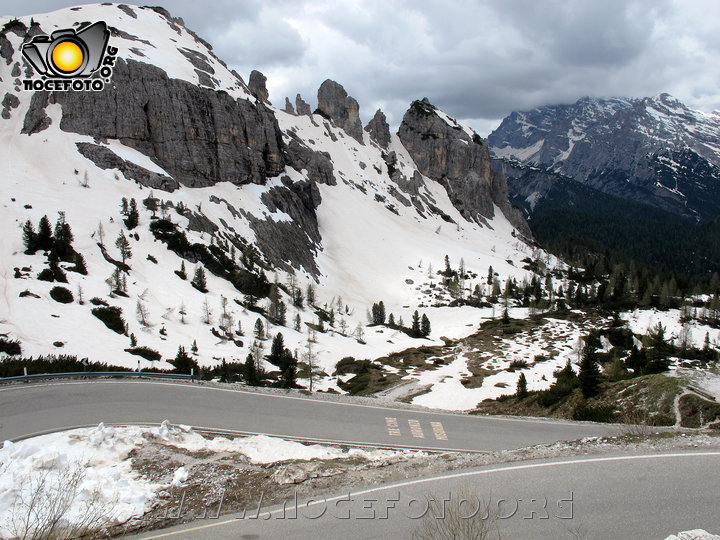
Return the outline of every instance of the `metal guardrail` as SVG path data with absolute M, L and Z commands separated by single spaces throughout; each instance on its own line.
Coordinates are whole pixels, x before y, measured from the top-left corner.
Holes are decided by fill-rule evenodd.
M 690 384 L 687 387 L 687 389 L 699 395 L 704 398 L 712 401 L 716 401 L 716 397 L 711 394 L 694 385 Z
M 74 372 L 56 373 L 34 374 L 0 378 L 0 383 L 13 382 L 19 382 L 35 380 L 83 377 L 145 377 L 167 379 L 195 381 L 195 374 L 184 374 L 126 371 L 89 371 L 87 372 Z

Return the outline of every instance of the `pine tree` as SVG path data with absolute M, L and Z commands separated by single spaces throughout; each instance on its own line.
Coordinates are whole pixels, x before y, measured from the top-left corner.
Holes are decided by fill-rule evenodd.
M 600 376 L 600 371 L 595 352 L 593 348 L 589 345 L 584 348 L 578 377 L 582 394 L 587 398 L 595 396 L 599 392 Z
M 133 332 L 130 335 L 130 343 L 131 347 L 136 347 L 137 345 L 137 340 Z
M 127 216 L 129 212 L 128 203 L 128 201 L 126 197 L 122 197 L 121 202 L 121 211 L 120 213 L 125 216 Z
M 429 319 L 426 314 L 423 314 L 421 320 L 421 327 L 420 325 L 421 334 L 423 337 L 427 337 L 430 335 L 431 331 L 431 327 Z
M 284 342 L 284 338 L 282 333 L 278 333 L 274 337 L 272 342 L 270 354 L 267 356 L 267 360 L 272 364 L 276 366 L 280 367 L 283 359 L 283 352 L 285 347 Z
M 411 326 L 411 335 L 414 337 L 420 337 L 421 335 L 420 321 L 420 317 L 417 309 L 413 314 Z
M 280 289 L 278 285 L 274 283 L 270 287 L 268 311 L 268 318 L 274 323 L 280 325 L 285 325 L 286 321 L 286 306 L 282 300 L 281 301 Z
M 115 245 L 119 250 L 123 263 L 132 256 L 130 244 L 128 240 L 125 236 L 123 231 L 121 230 L 119 235 L 116 240 Z
M 526 397 L 528 393 L 527 386 L 527 381 L 524 373 L 521 373 L 517 383 L 517 388 L 516 395 L 518 398 L 522 398 Z
M 46 251 L 51 249 L 53 244 L 52 231 L 50 222 L 47 216 L 44 214 L 39 223 L 38 232 L 36 238 L 36 248 L 41 251 Z
M 201 265 L 198 265 L 195 270 L 194 277 L 191 283 L 196 289 L 204 293 L 208 292 L 207 291 L 207 287 L 206 276 L 204 269 Z
M 139 223 L 139 213 L 137 208 L 137 204 L 134 198 L 130 200 L 130 201 L 128 210 L 126 214 L 126 218 L 124 222 L 127 228 L 131 230 L 137 227 Z
M 37 249 L 37 235 L 34 229 L 34 227 L 31 221 L 27 220 L 23 226 L 23 241 L 26 248 L 25 254 L 34 254 Z
M 198 365 L 187 353 L 183 346 L 179 346 L 175 359 L 171 362 L 174 366 L 177 373 L 190 374 L 193 369 L 196 375 L 198 371 Z
M 492 285 L 494 280 L 494 271 L 491 265 L 488 269 L 487 280 L 487 285 Z
M 196 340 L 193 340 L 192 346 L 191 347 L 191 351 L 193 354 L 197 354 L 199 350 L 198 347 Z
M 158 207 L 158 200 L 154 196 L 152 190 L 147 198 L 145 200 L 144 198 L 143 203 L 146 208 L 152 212 L 152 217 L 155 218 Z
M 260 382 L 256 365 L 252 353 L 249 353 L 244 364 L 244 378 L 247 385 L 254 386 L 258 386 Z
M 87 275 L 87 271 L 86 264 L 84 258 L 82 254 L 75 252 L 73 271 L 83 275 Z
M 65 220 L 64 212 L 59 212 L 59 217 L 54 230 L 54 238 L 52 248 L 53 255 L 59 260 L 65 261 L 69 262 L 73 260 L 74 255 L 74 251 L 72 247 L 72 242 L 74 238 L 69 224 Z
M 510 319 L 509 314 L 507 307 L 503 309 L 502 322 L 504 325 L 508 325 L 510 323 Z
M 264 326 L 262 320 L 259 318 L 257 318 L 254 328 L 254 333 L 255 337 L 259 340 L 263 340 L 265 339 L 265 335 Z
M 182 261 L 181 262 L 181 267 L 179 271 L 176 271 L 176 273 L 181 279 L 186 280 L 187 278 L 187 274 L 184 260 Z
M 660 322 L 648 333 L 647 340 L 646 354 L 648 360 L 642 374 L 660 373 L 669 369 L 669 358 L 671 351 L 671 346 L 669 345 L 665 336 L 665 329 Z
M 395 321 L 394 316 L 391 312 L 388 318 L 388 326 L 393 327 L 395 326 Z
M 314 286 L 312 284 L 308 284 L 308 286 L 306 291 L 306 295 L 307 304 L 311 306 L 315 304 L 316 299 L 315 290 Z

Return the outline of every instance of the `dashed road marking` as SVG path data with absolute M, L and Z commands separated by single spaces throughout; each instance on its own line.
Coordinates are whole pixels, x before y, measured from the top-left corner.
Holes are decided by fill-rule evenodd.
M 397 418 L 393 417 L 385 417 L 388 434 L 392 436 L 400 436 L 401 434 L 398 423 Z
M 408 420 L 408 422 L 412 436 L 415 438 L 424 438 L 424 434 L 419 420 Z
M 448 439 L 441 422 L 430 422 L 434 435 L 437 440 L 448 440 Z

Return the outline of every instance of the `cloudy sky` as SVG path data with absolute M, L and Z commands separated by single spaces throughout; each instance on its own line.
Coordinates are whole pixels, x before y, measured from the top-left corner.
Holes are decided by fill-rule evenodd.
M 213 45 L 216 53 L 246 78 L 253 68 L 266 74 L 272 103 L 282 107 L 285 97 L 301 93 L 314 107 L 318 85 L 328 77 L 339 82 L 360 102 L 362 118 L 367 121 L 378 107 L 385 111 L 392 126 L 398 125 L 411 100 L 424 97 L 486 136 L 510 112 L 547 104 L 568 103 L 586 95 L 644 97 L 668 91 L 691 107 L 709 112 L 720 107 L 720 2 L 716 0 L 483 0 L 472 1 L 388 0 L 305 1 L 261 0 L 155 0 L 150 4 L 160 3 Z M 25 15 L 84 3 L 61 0 L 3 0 L 0 10 L 5 15 Z M 125 2 L 142 5 L 148 2 Z

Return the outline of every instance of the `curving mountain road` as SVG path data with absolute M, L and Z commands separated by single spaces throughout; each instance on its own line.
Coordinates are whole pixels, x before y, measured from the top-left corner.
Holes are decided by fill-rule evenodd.
M 716 473 L 720 468 L 720 451 L 559 459 L 490 466 L 464 472 L 376 487 L 328 498 L 318 497 L 310 503 L 305 499 L 287 501 L 285 505 L 258 512 L 255 508 L 248 508 L 243 518 L 239 515 L 197 521 L 165 530 L 144 533 L 140 539 L 171 538 L 256 539 L 291 538 L 299 540 L 350 538 L 377 539 L 411 539 L 414 531 L 441 517 L 445 506 L 444 523 L 462 516 L 445 535 L 434 533 L 419 538 L 480 538 L 478 527 L 485 510 L 478 512 L 478 500 L 486 501 L 497 518 L 490 526 L 492 533 L 488 538 L 497 538 L 496 531 L 505 539 L 551 540 L 566 539 L 662 539 L 681 531 L 700 528 L 717 534 L 720 530 L 720 479 Z M 439 504 L 428 510 L 427 496 L 435 497 Z
M 474 416 L 400 408 L 382 407 L 313 399 L 294 394 L 271 394 L 219 388 L 196 384 L 150 381 L 70 381 L 45 384 L 16 385 L 0 389 L 0 440 L 21 438 L 31 434 L 75 426 L 117 423 L 159 423 L 166 419 L 187 425 L 315 440 L 433 449 L 489 452 L 557 441 L 612 434 L 617 429 L 607 425 L 547 420 Z

